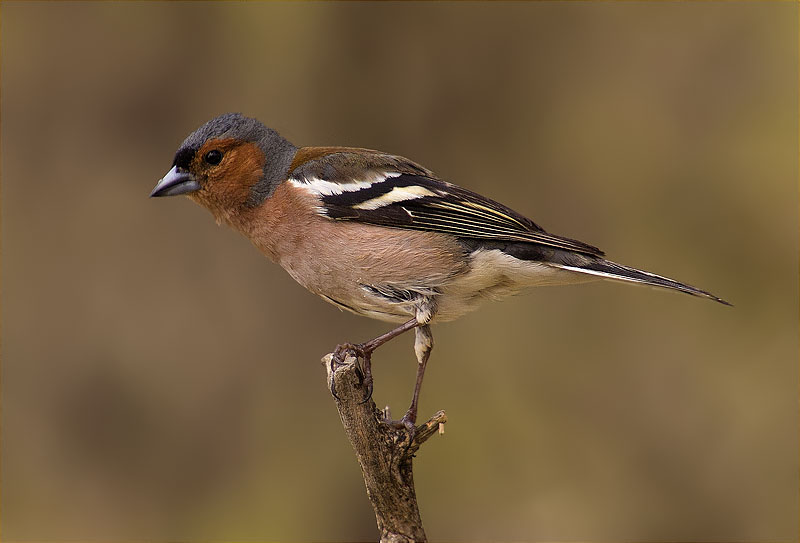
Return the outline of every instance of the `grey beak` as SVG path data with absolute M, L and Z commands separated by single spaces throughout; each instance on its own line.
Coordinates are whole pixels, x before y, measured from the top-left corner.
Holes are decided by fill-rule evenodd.
M 171 196 L 189 193 L 200 189 L 200 185 L 193 175 L 189 172 L 178 170 L 177 166 L 173 166 L 165 176 L 159 180 L 157 184 L 151 193 L 149 197 L 156 197 Z

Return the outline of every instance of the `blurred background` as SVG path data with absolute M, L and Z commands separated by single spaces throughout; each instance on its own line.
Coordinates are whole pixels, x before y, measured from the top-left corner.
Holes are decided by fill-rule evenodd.
M 339 342 L 369 340 L 389 325 L 340 312 L 295 284 L 286 273 L 187 199 L 149 200 L 148 194 L 186 135 L 214 115 L 234 110 L 259 118 L 298 145 L 361 145 L 408 156 L 452 181 L 508 204 L 553 232 L 598 245 L 614 259 L 705 288 L 735 303 L 735 309 L 674 293 L 607 283 L 543 288 L 440 326 L 421 401 L 421 418 L 446 408 L 447 433 L 425 445 L 414 469 L 421 511 L 430 538 L 444 541 L 621 540 L 797 540 L 798 517 L 798 5 L 792 2 L 412 3 L 2 3 L 2 533 L 5 540 L 358 541 L 377 537 L 373 514 L 318 361 Z M 376 401 L 401 414 L 410 400 L 415 368 L 411 336 L 380 349 L 374 361 Z

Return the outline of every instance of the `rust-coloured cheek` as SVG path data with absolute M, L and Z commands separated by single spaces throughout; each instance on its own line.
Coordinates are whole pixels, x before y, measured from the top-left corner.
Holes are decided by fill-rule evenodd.
M 229 214 L 245 204 L 249 197 L 251 189 L 262 177 L 265 160 L 264 154 L 255 143 L 229 139 L 207 141 L 196 155 L 194 167 L 195 171 L 204 173 L 202 187 L 195 195 L 195 199 L 208 207 L 219 218 L 219 213 Z M 206 164 L 203 159 L 208 152 L 215 149 L 224 153 L 221 163 L 215 166 Z

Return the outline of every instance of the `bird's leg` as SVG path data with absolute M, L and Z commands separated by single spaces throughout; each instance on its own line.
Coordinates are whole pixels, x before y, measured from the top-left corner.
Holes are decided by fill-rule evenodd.
M 385 343 L 403 333 L 420 325 L 416 319 L 411 319 L 398 327 L 367 342 L 356 346 L 360 348 L 365 352 L 372 352 Z
M 416 381 L 411 404 L 409 408 L 402 418 L 398 421 L 390 423 L 396 426 L 403 426 L 409 434 L 409 445 L 413 441 L 416 431 L 416 422 L 419 396 L 425 370 L 433 345 L 433 337 L 429 325 L 425 324 L 416 328 L 415 333 L 415 352 L 418 363 Z
M 357 358 L 361 358 L 363 362 L 363 382 L 367 389 L 367 393 L 364 398 L 363 402 L 369 400 L 372 394 L 372 387 L 373 383 L 371 369 L 371 355 L 376 349 L 390 340 L 407 331 L 420 325 L 416 319 L 412 319 L 397 327 L 371 340 L 364 343 L 358 344 L 345 343 L 337 346 L 330 361 L 332 371 L 344 363 L 346 356 L 351 353 Z M 330 388 L 333 396 L 338 399 L 332 379 Z

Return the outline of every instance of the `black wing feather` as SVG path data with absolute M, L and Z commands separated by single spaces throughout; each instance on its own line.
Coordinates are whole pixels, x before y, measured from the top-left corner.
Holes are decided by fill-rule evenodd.
M 591 245 L 572 239 L 549 234 L 530 219 L 495 201 L 463 188 L 438 179 L 428 170 L 404 158 L 369 150 L 340 148 L 303 164 L 292 172 L 291 178 L 301 182 L 314 178 L 342 184 L 344 188 L 350 183 L 360 180 L 358 175 L 380 172 L 391 172 L 388 177 L 365 188 L 355 190 L 345 189 L 339 194 L 325 194 L 320 196 L 326 216 L 336 220 L 349 220 L 384 226 L 444 233 L 467 239 L 532 243 L 602 257 L 603 252 Z M 372 209 L 359 206 L 403 187 L 419 187 L 433 194 L 384 203 Z
M 549 234 L 531 220 L 503 205 L 470 191 L 436 179 L 413 175 L 400 175 L 363 190 L 323 196 L 322 201 L 329 217 L 339 220 L 351 220 L 378 225 L 445 233 L 464 238 L 526 242 L 535 243 L 597 256 L 604 254 L 599 249 L 579 241 Z M 437 194 L 388 204 L 374 209 L 360 209 L 354 206 L 388 193 L 395 187 L 419 186 Z

